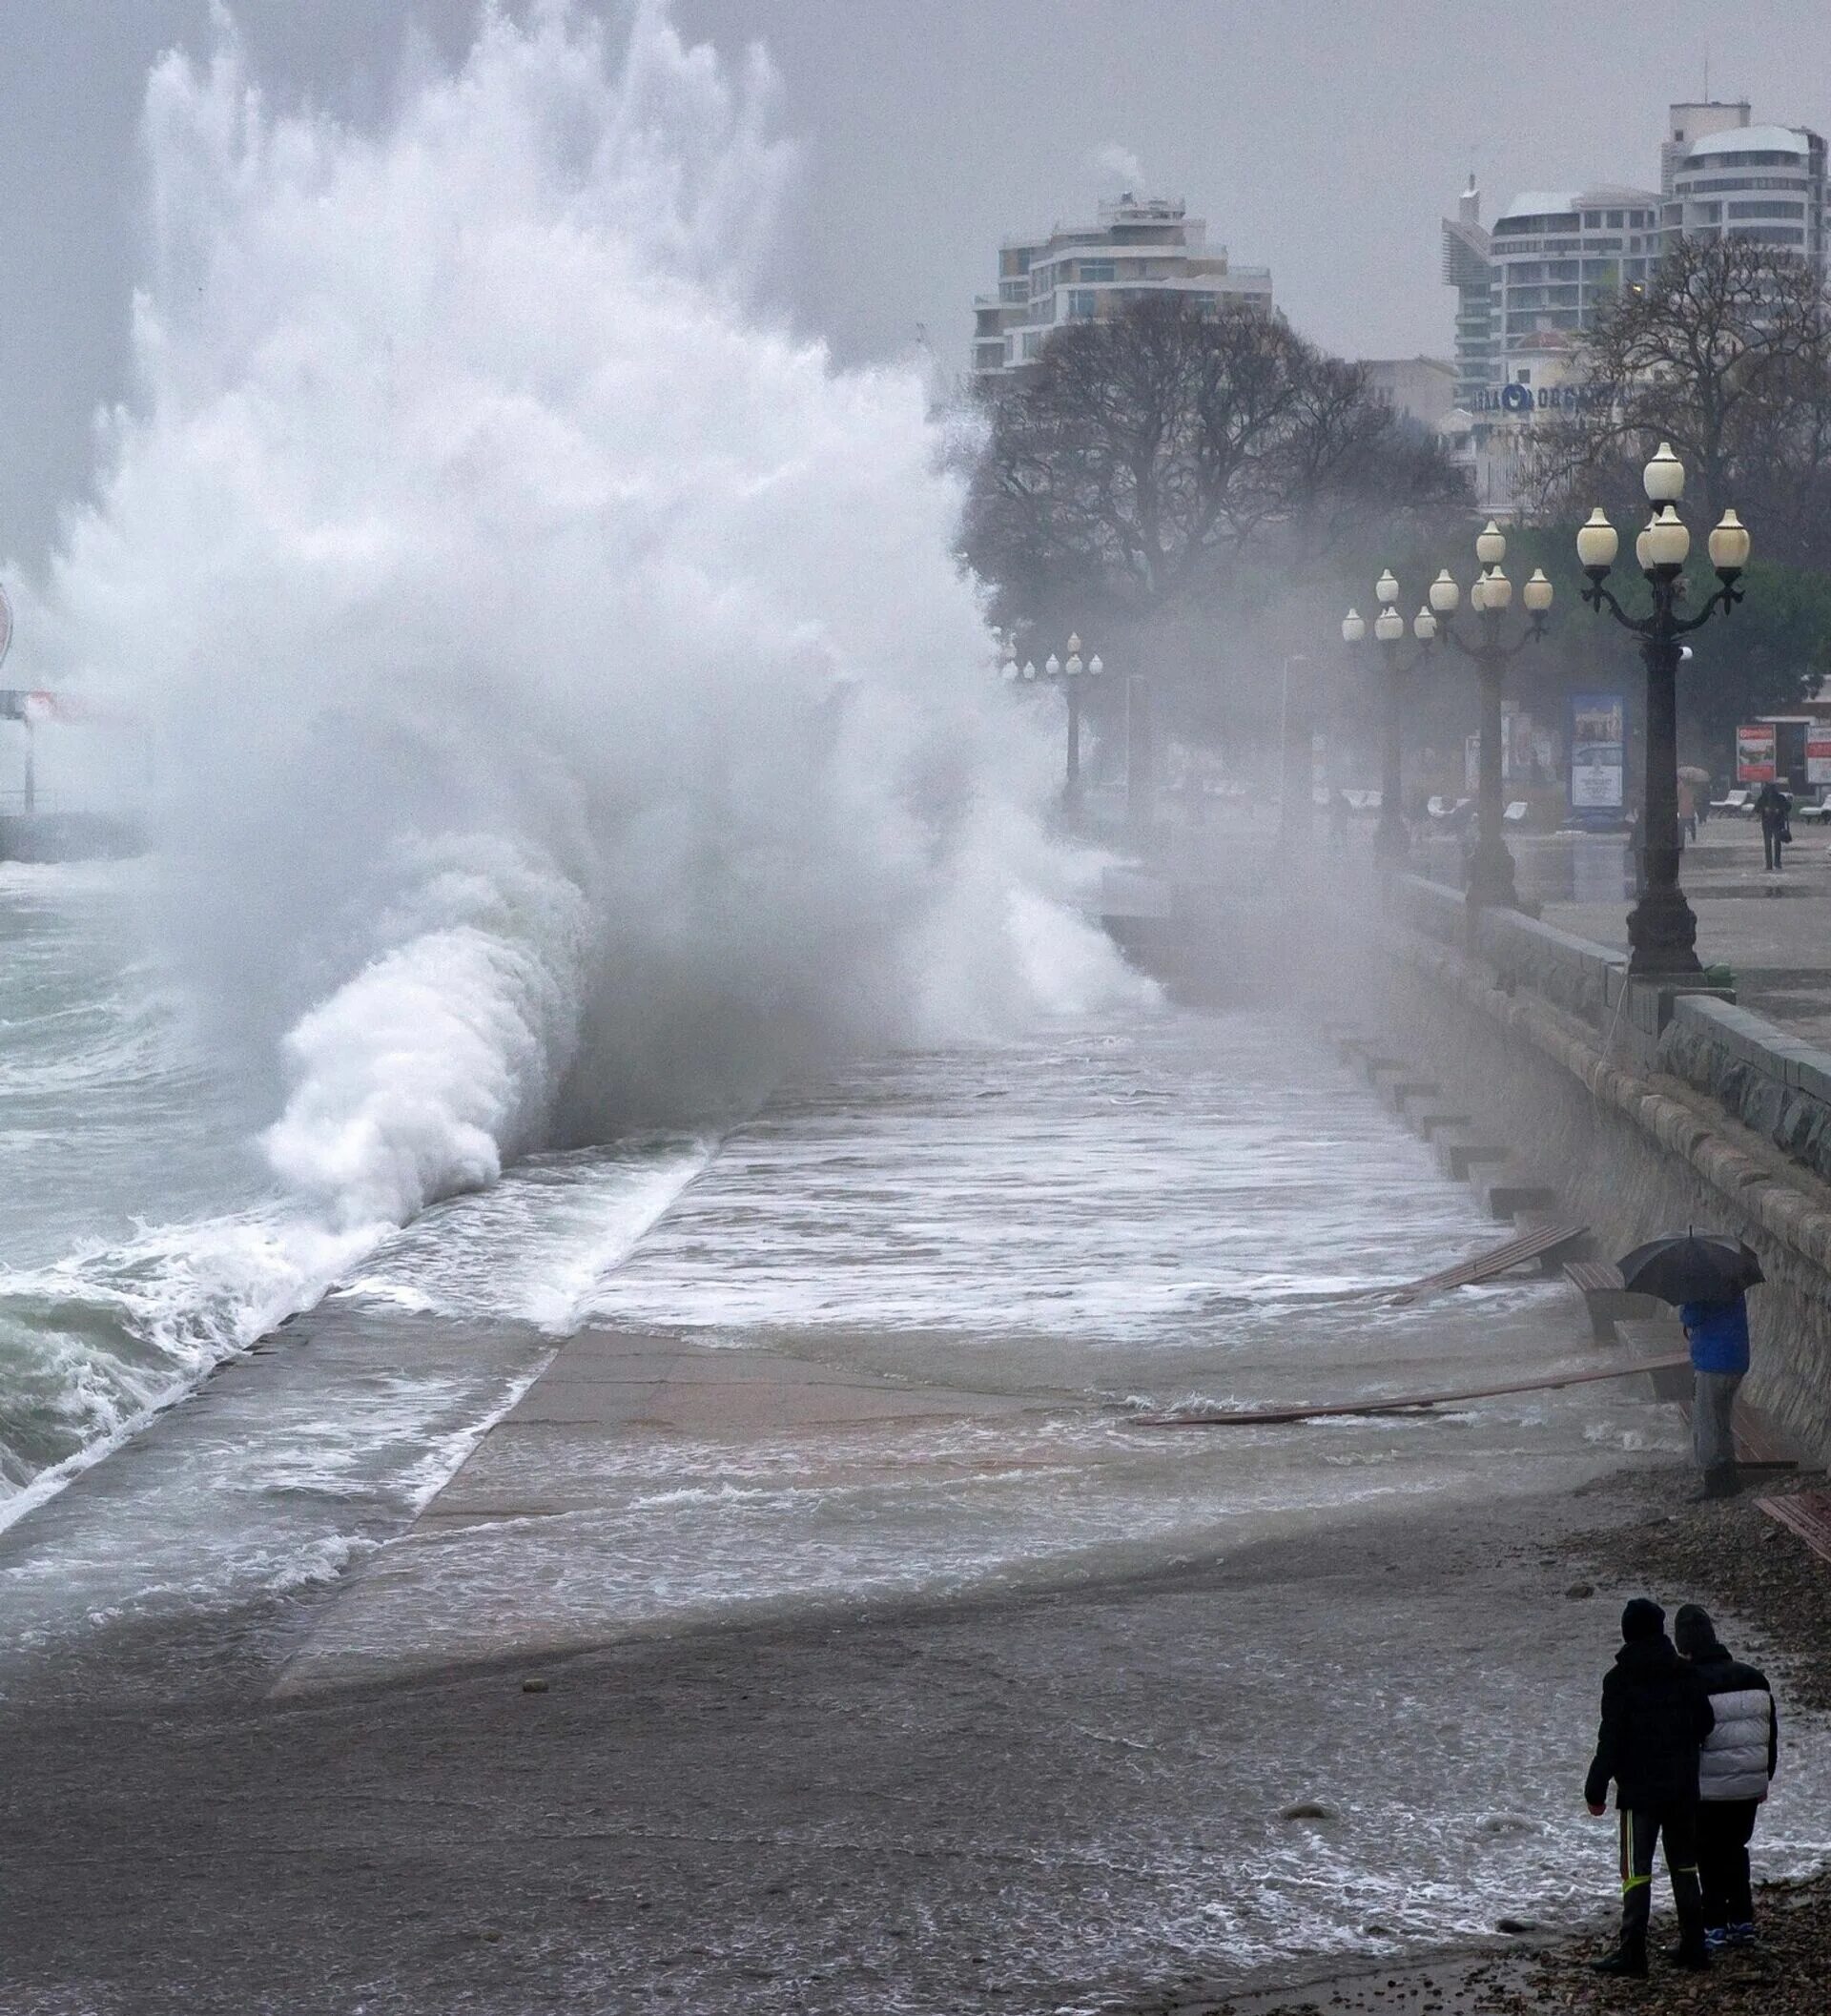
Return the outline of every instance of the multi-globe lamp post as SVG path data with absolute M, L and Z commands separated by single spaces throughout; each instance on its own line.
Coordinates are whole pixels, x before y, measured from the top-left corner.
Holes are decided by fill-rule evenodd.
M 1040 669 L 1028 658 L 1018 667 L 1014 639 L 1008 636 L 1003 648 L 1003 677 L 1010 683 L 1034 683 L 1039 680 L 1060 687 L 1064 694 L 1067 713 L 1067 745 L 1062 806 L 1070 814 L 1079 809 L 1080 798 L 1080 744 L 1081 698 L 1084 683 L 1101 678 L 1105 669 L 1098 652 L 1082 661 L 1080 637 L 1075 632 L 1067 640 L 1065 663 L 1051 652 Z
M 1688 593 L 1683 568 L 1690 550 L 1690 531 L 1676 511 L 1686 480 L 1683 464 L 1665 442 L 1642 471 L 1652 517 L 1636 541 L 1636 559 L 1652 592 L 1652 610 L 1645 616 L 1631 616 L 1605 585 L 1618 552 L 1618 534 L 1598 506 L 1577 533 L 1577 556 L 1590 582 L 1581 598 L 1599 613 L 1605 610 L 1640 639 L 1646 672 L 1644 767 L 1636 903 L 1629 915 L 1630 976 L 1644 978 L 1685 978 L 1702 971 L 1696 950 L 1697 920 L 1679 884 L 1676 688 L 1682 638 L 1704 626 L 1719 608 L 1726 615 L 1744 595 L 1738 581 L 1748 561 L 1752 538 L 1733 508 L 1726 510 L 1707 541 L 1718 586 L 1696 614 L 1680 617 L 1677 607 Z
M 1513 862 L 1504 837 L 1504 690 L 1506 667 L 1512 660 L 1542 638 L 1553 599 L 1553 585 L 1539 567 L 1520 587 L 1527 627 L 1510 643 L 1503 640 L 1505 619 L 1512 602 L 1513 585 L 1503 569 L 1507 540 L 1492 519 L 1475 540 L 1478 571 L 1470 592 L 1470 607 L 1480 622 L 1480 638 L 1470 644 L 1453 628 L 1450 620 L 1460 603 L 1460 589 L 1445 569 L 1430 588 L 1431 605 L 1442 620 L 1442 635 L 1476 666 L 1480 687 L 1480 725 L 1476 841 L 1470 866 L 1468 902 L 1471 915 L 1483 908 L 1519 908 Z
M 1404 726 L 1403 688 L 1408 675 L 1421 664 L 1438 635 L 1438 620 L 1430 606 L 1421 607 L 1411 627 L 1420 648 L 1408 663 L 1401 660 L 1400 648 L 1407 626 L 1396 607 L 1400 586 L 1389 567 L 1376 583 L 1375 591 L 1380 607 L 1372 627 L 1383 654 L 1385 674 L 1381 809 L 1374 840 L 1375 859 L 1384 867 L 1401 866 L 1409 856 L 1409 837 L 1402 810 Z M 1340 626 L 1345 644 L 1358 648 L 1367 636 L 1368 624 L 1352 607 Z
M 1410 627 L 1422 648 L 1408 666 L 1401 665 L 1398 649 L 1406 626 L 1397 608 L 1399 583 L 1389 567 L 1375 586 L 1382 609 L 1373 630 L 1388 653 L 1387 708 L 1381 814 L 1375 852 L 1384 865 L 1404 859 L 1408 846 L 1401 805 L 1403 741 L 1402 681 L 1440 637 L 1475 663 L 1480 678 L 1481 717 L 1476 843 L 1470 868 L 1468 900 L 1471 915 L 1484 907 L 1518 908 L 1513 864 L 1504 837 L 1503 798 L 1504 669 L 1512 658 L 1542 636 L 1554 590 L 1542 569 L 1536 569 L 1520 590 L 1528 626 L 1511 645 L 1503 640 L 1503 623 L 1512 601 L 1512 584 L 1502 568 L 1507 541 L 1492 520 L 1476 539 L 1477 574 L 1468 598 L 1482 626 L 1478 641 L 1467 642 L 1454 628 L 1453 620 L 1462 604 L 1462 589 L 1447 569 L 1440 570 Z M 1351 608 L 1342 627 L 1344 640 L 1352 646 L 1366 636 L 1366 622 Z

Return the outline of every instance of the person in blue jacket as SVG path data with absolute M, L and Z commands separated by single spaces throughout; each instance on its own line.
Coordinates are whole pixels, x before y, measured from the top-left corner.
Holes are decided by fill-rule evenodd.
M 1746 1298 L 1739 1292 L 1729 1301 L 1681 1303 L 1678 1312 L 1687 1336 L 1694 1374 L 1693 1430 L 1695 1457 L 1702 1477 L 1699 1500 L 1732 1496 L 1741 1488 L 1736 1459 L 1732 1422 L 1736 1393 L 1750 1366 L 1750 1348 Z

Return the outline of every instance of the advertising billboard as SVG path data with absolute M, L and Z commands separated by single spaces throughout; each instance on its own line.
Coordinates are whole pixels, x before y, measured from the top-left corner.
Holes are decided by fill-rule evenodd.
M 1805 737 L 1805 754 L 1806 781 L 1812 785 L 1831 785 L 1831 724 L 1807 727 Z
M 1573 812 L 1620 816 L 1625 805 L 1626 750 L 1626 702 L 1620 693 L 1578 693 L 1571 700 L 1569 802 Z
M 1738 726 L 1736 734 L 1736 780 L 1738 785 L 1753 785 L 1775 781 L 1778 773 L 1777 730 L 1772 723 L 1757 723 Z

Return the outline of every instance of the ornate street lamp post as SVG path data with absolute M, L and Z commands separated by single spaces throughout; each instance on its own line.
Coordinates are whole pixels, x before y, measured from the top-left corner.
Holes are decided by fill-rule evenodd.
M 1676 511 L 1686 471 L 1664 442 L 1642 474 L 1653 515 L 1636 539 L 1636 557 L 1652 592 L 1653 609 L 1646 617 L 1630 616 L 1604 584 L 1618 552 L 1618 535 L 1599 506 L 1577 533 L 1578 557 L 1590 581 L 1582 599 L 1599 613 L 1604 609 L 1640 639 L 1647 678 L 1646 727 L 1637 900 L 1628 918 L 1631 977 L 1690 977 L 1702 971 L 1695 948 L 1697 922 L 1679 884 L 1676 711 L 1676 681 L 1682 637 L 1703 627 L 1719 607 L 1726 615 L 1744 595 L 1738 582 L 1750 553 L 1751 538 L 1733 508 L 1726 511 L 1707 542 L 1719 585 L 1695 616 L 1679 617 L 1676 608 L 1688 590 L 1682 570 L 1690 548 L 1690 532 Z
M 1408 663 L 1401 663 L 1400 648 L 1406 626 L 1396 607 L 1400 586 L 1389 567 L 1375 586 L 1381 608 L 1374 622 L 1374 634 L 1383 650 L 1385 694 L 1381 806 L 1374 840 L 1374 857 L 1383 867 L 1402 867 L 1409 857 L 1409 842 L 1402 808 L 1404 726 L 1403 689 L 1406 678 L 1423 662 L 1438 633 L 1438 619 L 1429 606 L 1421 607 L 1411 627 L 1420 648 Z M 1352 607 L 1340 626 L 1345 644 L 1354 648 L 1366 638 L 1367 623 Z
M 1052 652 L 1039 671 L 1033 659 L 1025 661 L 1019 669 L 1017 663 L 1014 643 L 1007 638 L 1004 648 L 1003 671 L 1007 681 L 1034 682 L 1039 678 L 1060 687 L 1065 695 L 1067 713 L 1067 742 L 1065 778 L 1061 803 L 1065 812 L 1073 815 L 1080 805 L 1080 747 L 1081 697 L 1084 681 L 1102 677 L 1105 668 L 1097 652 L 1083 663 L 1080 655 L 1081 642 L 1077 632 L 1067 639 L 1068 657 L 1065 664 Z
M 1512 599 L 1512 584 L 1501 567 L 1507 542 L 1492 520 L 1475 541 L 1478 570 L 1469 600 L 1481 624 L 1480 639 L 1471 645 L 1453 629 L 1450 620 L 1460 601 L 1460 589 L 1445 569 L 1430 588 L 1431 606 L 1442 619 L 1442 635 L 1475 664 L 1479 675 L 1481 713 L 1476 847 L 1471 864 L 1468 895 L 1471 924 L 1481 908 L 1519 908 L 1513 862 L 1504 837 L 1503 800 L 1503 699 L 1505 669 L 1512 659 L 1542 637 L 1553 596 L 1553 583 L 1537 568 L 1522 587 L 1522 600 L 1528 621 L 1526 629 L 1509 645 L 1502 642 L 1502 625 Z

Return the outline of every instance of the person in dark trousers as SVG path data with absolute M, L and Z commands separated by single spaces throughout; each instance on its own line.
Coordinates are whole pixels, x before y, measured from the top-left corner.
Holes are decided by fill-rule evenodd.
M 1702 1608 L 1687 1603 L 1676 1615 L 1674 1635 L 1677 1651 L 1687 1660 L 1708 1695 L 1716 1720 L 1700 1754 L 1697 1852 L 1706 1941 L 1711 1949 L 1756 1944 L 1748 1845 L 1778 1764 L 1778 1713 L 1769 1682 L 1759 1669 L 1734 1659 L 1718 1639 L 1712 1619 Z
M 1760 822 L 1763 841 L 1765 872 L 1778 872 L 1781 869 L 1781 845 L 1792 838 L 1789 822 L 1792 799 L 1771 779 L 1763 785 L 1753 808 Z
M 1695 1460 L 1703 1477 L 1697 1500 L 1733 1496 L 1740 1488 L 1733 1431 L 1733 1412 L 1737 1391 L 1750 1366 L 1750 1347 L 1746 1298 L 1738 1292 L 1731 1301 L 1690 1302 L 1679 1305 L 1678 1313 L 1687 1336 L 1694 1376 L 1692 1420 Z
M 1592 1816 L 1602 1816 L 1611 1780 L 1617 1790 L 1622 1891 L 1621 1931 L 1616 1950 L 1593 1965 L 1599 1973 L 1645 1979 L 1655 1853 L 1661 1837 L 1681 1935 L 1671 1956 L 1678 1966 L 1698 1971 L 1710 1965 L 1697 1854 L 1699 1755 L 1716 1718 L 1703 1685 L 1664 1633 L 1664 1612 L 1648 1598 L 1636 1597 L 1627 1604 L 1621 1617 L 1622 1645 L 1604 1681 L 1597 1748 L 1586 1779 L 1584 1799 Z

